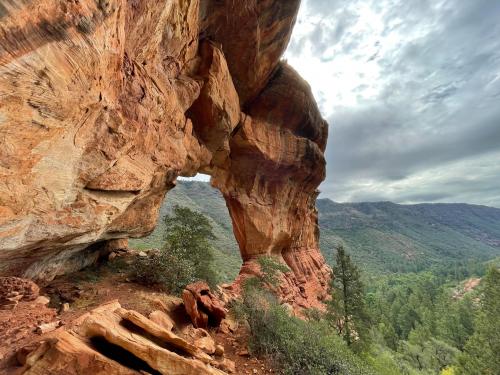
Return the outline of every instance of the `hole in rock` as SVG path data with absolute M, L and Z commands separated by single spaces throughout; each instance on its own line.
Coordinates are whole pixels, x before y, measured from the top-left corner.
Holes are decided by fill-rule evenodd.
M 90 345 L 92 348 L 108 358 L 115 361 L 128 368 L 140 372 L 144 371 L 145 372 L 154 375 L 161 375 L 161 373 L 153 368 L 146 362 L 125 349 L 115 344 L 109 342 L 103 337 L 97 336 L 90 339 Z
M 126 319 L 122 319 L 119 324 L 129 331 L 144 338 L 169 351 L 184 357 L 192 357 L 182 349 L 170 343 L 166 342 L 166 341 L 151 334 L 142 328 L 138 326 L 132 322 Z
M 198 173 L 193 177 L 184 177 L 182 176 L 178 177 L 178 181 L 196 181 L 209 182 L 211 177 L 210 175 L 199 173 Z
M 129 243 L 130 247 L 141 250 L 156 249 L 163 249 L 166 243 L 167 227 L 165 220 L 166 216 L 174 217 L 174 206 L 184 207 L 202 214 L 208 219 L 211 225 L 215 239 L 209 239 L 213 252 L 212 269 L 216 272 L 218 279 L 215 281 L 219 284 L 232 282 L 237 276 L 240 270 L 242 262 L 238 244 L 233 231 L 233 224 L 224 198 L 221 192 L 209 184 L 210 176 L 205 174 L 198 174 L 193 177 L 178 177 L 176 186 L 167 192 L 159 214 L 156 228 L 149 236 L 138 239 L 131 239 Z

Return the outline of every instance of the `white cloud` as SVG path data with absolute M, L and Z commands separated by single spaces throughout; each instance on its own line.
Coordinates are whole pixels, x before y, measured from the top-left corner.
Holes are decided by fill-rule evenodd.
M 421 202 L 425 200 L 490 204 L 500 207 L 500 154 L 493 151 L 500 149 L 500 25 L 500 3 L 487 0 L 466 1 L 458 0 L 308 0 L 303 2 L 290 46 L 285 57 L 309 82 L 324 114 L 331 124 L 327 158 L 329 163 L 327 179 L 321 188 L 324 196 L 337 200 L 389 199 L 398 202 Z M 462 180 L 463 184 L 453 183 Z

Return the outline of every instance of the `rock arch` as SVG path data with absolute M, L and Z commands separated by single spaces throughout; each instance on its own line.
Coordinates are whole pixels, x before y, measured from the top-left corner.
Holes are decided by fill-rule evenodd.
M 0 143 L 0 273 L 44 279 L 82 267 L 96 258 L 99 241 L 144 236 L 153 230 L 162 200 L 179 175 L 191 176 L 199 172 L 210 174 L 212 183 L 225 197 L 244 262 L 242 273 L 252 272 L 254 258 L 263 254 L 282 256 L 292 270 L 282 288 L 283 298 L 302 306 L 315 305 L 324 298 L 329 271 L 319 250 L 317 216 L 315 206 L 318 186 L 325 176 L 324 153 L 328 127 L 320 115 L 307 83 L 287 64 L 279 61 L 289 39 L 300 1 L 246 0 L 241 2 L 208 0 L 122 0 L 69 2 L 65 0 L 10 1 L 0 18 Z

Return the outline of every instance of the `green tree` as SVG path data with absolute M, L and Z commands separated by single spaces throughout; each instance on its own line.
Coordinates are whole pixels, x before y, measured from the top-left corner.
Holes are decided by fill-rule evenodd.
M 339 334 L 342 335 L 346 343 L 350 346 L 354 344 L 358 347 L 366 341 L 367 337 L 366 333 L 369 320 L 365 307 L 363 288 L 358 268 L 351 260 L 350 256 L 345 251 L 342 245 L 337 248 L 336 263 L 333 267 L 333 276 L 330 286 L 330 291 L 332 295 L 332 299 L 328 304 L 328 310 L 330 318 L 336 327 Z
M 174 206 L 173 214 L 165 217 L 164 221 L 166 230 L 164 237 L 165 244 L 158 254 L 145 258 L 139 259 L 135 269 L 136 279 L 146 284 L 161 284 L 172 293 L 179 293 L 187 284 L 199 280 L 204 280 L 213 286 L 217 281 L 212 265 L 214 259 L 213 250 L 210 240 L 216 239 L 208 219 L 202 214 L 185 207 Z
M 468 339 L 472 334 L 474 330 L 474 322 L 475 310 L 473 297 L 470 295 L 466 295 L 459 299 L 453 299 L 450 293 L 446 293 L 440 302 L 437 315 L 437 328 L 438 336 L 450 344 L 461 350 L 463 350 Z
M 466 344 L 463 353 L 459 356 L 457 370 L 457 374 L 462 375 L 497 375 L 500 370 L 500 270 L 491 267 L 487 274 L 483 279 L 481 283 L 483 288 L 480 307 L 475 323 L 474 333 L 469 339 Z

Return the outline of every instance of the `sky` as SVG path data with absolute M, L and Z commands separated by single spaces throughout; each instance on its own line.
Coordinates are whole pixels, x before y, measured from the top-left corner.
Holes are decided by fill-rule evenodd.
M 353 201 L 392 201 L 397 203 L 454 202 L 472 203 L 500 207 L 500 0 L 303 0 L 296 25 L 285 58 L 310 84 L 321 111 L 330 126 L 327 153 L 327 178 L 320 188 L 322 197 L 340 202 Z

